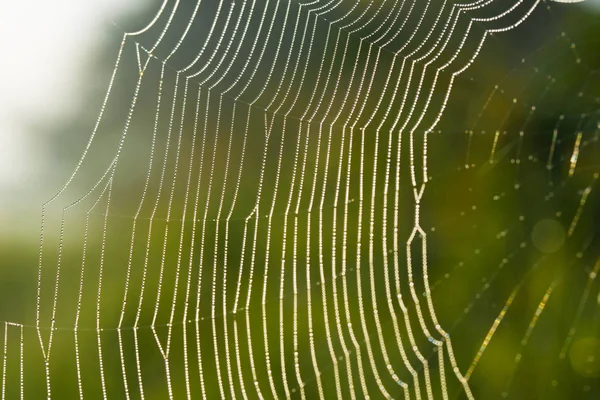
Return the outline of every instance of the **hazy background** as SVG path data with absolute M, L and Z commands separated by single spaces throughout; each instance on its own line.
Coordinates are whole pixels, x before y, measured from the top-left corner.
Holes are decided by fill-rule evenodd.
M 476 63 L 457 82 L 437 134 L 430 139 L 431 175 L 422 218 L 430 231 L 430 278 L 442 325 L 451 331 L 461 369 L 466 370 L 509 295 L 518 288 L 518 296 L 470 379 L 477 398 L 496 399 L 509 386 L 508 398 L 597 398 L 600 394 L 600 294 L 594 281 L 577 326 L 572 324 L 598 256 L 599 185 L 594 184 L 599 162 L 598 131 L 600 44 L 600 1 L 590 1 L 575 5 L 553 5 L 555 20 L 540 10 L 519 29 L 490 39 Z M 158 8 L 158 2 L 128 1 L 60 1 L 11 2 L 3 5 L 0 27 L 2 50 L 0 90 L 0 320 L 33 324 L 41 207 L 69 177 L 86 144 L 99 110 L 123 32 L 142 28 Z M 111 237 L 116 249 L 106 256 L 117 265 L 127 250 L 117 246 L 120 241 L 128 245 L 132 212 L 127 199 L 144 180 L 148 153 L 127 152 L 117 208 L 125 219 L 114 223 Z M 91 166 L 74 185 L 84 189 L 114 150 L 114 133 L 122 128 L 122 110 L 127 103 L 133 75 L 122 76 L 104 135 L 95 148 Z M 140 107 L 142 116 L 133 126 L 129 150 L 148 145 L 156 93 L 148 92 Z M 65 248 L 64 265 L 72 267 L 72 274 L 66 273 L 66 293 L 75 293 L 81 256 L 81 230 L 70 233 L 73 246 Z M 72 361 L 62 361 L 53 377 L 64 384 L 65 399 L 75 393 Z M 545 165 L 558 115 L 567 114 L 555 152 L 556 167 L 549 172 Z M 559 282 L 528 341 L 523 344 L 530 321 L 553 280 Z M 591 190 L 574 238 L 564 239 L 587 187 Z M 117 308 L 123 298 L 121 285 L 107 286 L 104 309 Z M 575 138 L 580 130 L 585 137 L 574 176 L 568 174 Z M 576 327 L 578 334 L 566 360 L 558 357 L 569 330 Z M 528 107 L 510 109 L 512 98 L 543 110 L 527 122 Z M 498 164 L 487 164 L 497 129 L 503 131 L 497 148 Z M 172 59 L 177 66 L 201 44 L 190 39 L 182 49 L 181 59 Z M 55 347 L 73 359 L 68 343 L 73 333 L 66 331 Z M 43 394 L 43 374 L 27 382 L 27 391 Z M 147 365 L 156 365 L 152 371 L 161 377 L 160 357 L 155 349 Z M 27 357 L 40 361 L 31 329 Z M 56 239 L 56 219 L 60 211 L 50 215 L 49 240 Z M 210 16 L 200 16 L 197 36 L 205 34 Z M 62 327 L 72 326 L 72 304 L 66 307 Z M 500 84 L 505 92 L 484 105 L 495 85 Z M 98 379 L 89 377 L 88 395 L 98 389 Z M 165 386 L 156 382 L 155 398 L 164 398 Z M 174 39 L 169 37 L 157 57 L 165 56 Z M 119 368 L 108 368 L 113 383 L 121 376 Z M 522 164 L 516 168 L 516 150 L 521 145 Z M 250 171 L 258 171 L 258 160 L 248 160 Z M 173 71 L 164 89 L 172 91 Z M 135 66 L 133 58 L 124 60 L 126 68 Z M 519 130 L 525 131 L 525 141 L 519 145 Z M 113 277 L 122 278 L 122 269 L 115 268 Z M 558 38 L 564 28 L 570 41 Z M 544 75 L 552 75 L 557 83 L 551 85 Z M 155 68 L 148 80 L 155 83 L 157 77 Z M 579 57 L 590 70 L 586 70 L 575 61 Z M 550 252 L 546 246 L 565 242 Z M 146 343 L 149 350 L 154 344 L 149 334 Z M 191 11 L 193 1 L 181 6 Z M 112 393 L 122 393 L 116 382 Z M 95 351 L 91 337 L 88 351 Z M 371 147 L 366 164 L 373 159 Z M 576 42 L 576 54 L 569 45 Z M 469 142 L 468 130 L 475 130 Z M 92 312 L 87 325 L 93 326 Z M 171 105 L 165 101 L 165 114 Z

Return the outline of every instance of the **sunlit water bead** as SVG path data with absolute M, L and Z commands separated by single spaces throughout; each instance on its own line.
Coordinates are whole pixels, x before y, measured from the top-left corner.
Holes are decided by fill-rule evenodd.
M 565 241 L 565 230 L 559 222 L 553 219 L 544 219 L 537 222 L 532 231 L 531 236 L 532 241 L 535 247 L 542 252 L 547 253 L 553 253 L 559 250 L 563 245 Z

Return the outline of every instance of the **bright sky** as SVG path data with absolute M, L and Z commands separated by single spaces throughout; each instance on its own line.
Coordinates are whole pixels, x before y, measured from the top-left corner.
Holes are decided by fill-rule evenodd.
M 44 151 L 36 146 L 36 139 L 44 133 L 39 124 L 49 120 L 60 120 L 77 111 L 77 105 L 84 94 L 81 89 L 85 74 L 84 66 L 91 53 L 103 43 L 103 35 L 111 19 L 138 9 L 145 0 L 31 0 L 3 2 L 0 17 L 0 40 L 2 51 L 2 60 L 0 68 L 0 193 L 6 194 L 27 181 L 40 167 L 37 161 Z

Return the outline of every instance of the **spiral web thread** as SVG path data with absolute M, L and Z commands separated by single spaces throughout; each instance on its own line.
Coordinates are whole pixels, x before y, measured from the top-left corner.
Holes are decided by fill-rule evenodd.
M 551 6 L 541 1 L 471 2 L 391 0 L 352 2 L 342 0 L 209 2 L 199 0 L 189 11 L 177 0 L 164 0 L 150 24 L 138 31 L 124 34 L 96 124 L 78 163 L 62 188 L 43 205 L 42 212 L 35 327 L 5 321 L 2 393 L 15 384 L 21 397 L 27 396 L 24 349 L 42 353 L 31 373 L 43 377 L 47 398 L 56 393 L 57 370 L 75 382 L 73 395 L 136 398 L 361 398 L 450 399 L 457 392 L 474 399 L 468 380 L 523 283 L 516 285 L 470 364 L 458 365 L 449 331 L 438 320 L 431 294 L 439 282 L 429 283 L 428 235 L 421 220 L 429 180 L 427 139 L 435 131 L 450 100 L 453 85 L 473 63 L 487 41 L 521 25 L 533 13 Z M 131 88 L 114 151 L 97 179 L 76 186 L 110 112 L 115 87 Z M 141 154 L 147 167 L 143 186 L 128 188 L 120 174 L 133 154 Z M 545 292 L 521 343 L 525 346 L 558 281 L 553 281 Z M 58 206 L 61 211 L 56 247 L 47 237 L 49 209 Z M 82 255 L 78 264 L 63 258 L 71 236 L 75 237 Z M 586 188 L 567 235 L 572 236 L 594 183 Z M 569 164 L 569 177 L 574 174 L 583 142 L 579 131 Z M 494 135 L 488 164 L 496 162 L 502 127 Z M 19 361 L 12 380 L 7 380 L 9 358 Z M 598 268 L 596 264 L 581 301 L 585 304 Z M 146 147 L 127 140 L 142 129 Z M 190 36 L 201 23 L 209 27 L 201 39 Z M 547 162 L 551 166 L 557 138 L 557 124 Z M 179 55 L 189 45 L 194 54 Z M 26 333 L 35 332 L 37 347 Z M 475 133 L 467 131 L 470 147 Z M 498 267 L 508 265 L 512 252 Z M 176 23 L 185 13 L 186 24 Z

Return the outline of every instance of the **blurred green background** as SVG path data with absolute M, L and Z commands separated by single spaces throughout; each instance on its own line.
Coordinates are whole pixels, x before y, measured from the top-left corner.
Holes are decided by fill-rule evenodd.
M 291 7 L 280 56 L 269 78 L 278 43 L 272 38 L 250 86 L 234 101 L 242 85 L 221 99 L 218 93 L 251 73 L 243 69 L 259 25 L 259 11 L 250 21 L 248 35 L 231 70 L 209 95 L 208 89 L 226 69 L 220 66 L 212 77 L 203 72 L 188 83 L 184 108 L 185 79 L 175 72 L 189 64 L 205 42 L 219 2 L 203 2 L 188 37 L 166 65 L 158 114 L 157 100 L 162 63 L 182 35 L 196 2 L 185 0 L 175 14 L 173 24 L 148 65 L 110 189 L 110 208 L 105 180 L 84 199 L 115 156 L 139 73 L 135 41 L 148 50 L 153 45 L 173 6 L 170 2 L 155 28 L 127 41 L 102 123 L 82 167 L 64 193 L 45 211 L 42 259 L 40 321 L 42 342 L 47 344 L 58 265 L 60 273 L 50 372 L 53 398 L 79 397 L 74 340 L 74 328 L 80 282 L 83 277 L 78 339 L 84 396 L 102 398 L 98 341 L 101 337 L 106 396 L 125 399 L 121 356 L 125 361 L 130 396 L 139 398 L 135 355 L 139 355 L 146 398 L 168 398 L 163 359 L 155 338 L 165 345 L 173 308 L 170 368 L 174 398 L 186 396 L 185 372 L 188 368 L 192 398 L 201 398 L 195 334 L 199 331 L 207 398 L 219 398 L 215 346 L 225 381 L 235 385 L 235 397 L 242 397 L 240 381 L 253 399 L 256 379 L 264 395 L 271 396 L 264 359 L 268 349 L 278 396 L 284 397 L 279 350 L 279 325 L 284 323 L 286 376 L 294 398 L 299 397 L 292 333 L 294 297 L 292 265 L 297 265 L 299 365 L 308 399 L 319 397 L 311 362 L 307 303 L 310 292 L 314 343 L 326 398 L 335 398 L 334 370 L 328 348 L 324 311 L 329 318 L 336 354 L 343 356 L 341 338 L 348 344 L 357 397 L 362 398 L 355 352 L 347 328 L 335 328 L 332 287 L 336 284 L 339 307 L 348 304 L 371 396 L 379 395 L 364 342 L 370 340 L 380 377 L 396 399 L 403 393 L 388 373 L 377 337 L 374 298 L 391 362 L 402 381 L 412 383 L 398 352 L 386 288 L 397 256 L 404 301 L 413 308 L 407 280 L 406 243 L 414 224 L 414 201 L 410 176 L 409 131 L 402 133 L 397 254 L 393 248 L 395 164 L 399 136 L 389 134 L 392 118 L 386 120 L 374 101 L 384 88 L 393 53 L 381 51 L 370 96 L 350 82 L 353 65 L 369 79 L 374 74 L 376 49 L 367 57 L 368 45 L 351 36 L 343 65 L 341 51 L 333 55 L 334 28 L 326 46 L 328 21 L 342 14 L 349 4 L 316 23 L 312 58 L 307 59 L 306 85 L 284 73 L 285 53 L 290 47 L 295 61 L 301 39 L 290 34 L 299 8 Z M 477 399 L 597 399 L 600 395 L 600 294 L 595 276 L 599 269 L 599 204 L 600 6 L 594 1 L 578 4 L 542 3 L 522 25 L 508 32 L 492 34 L 473 65 L 455 79 L 442 119 L 428 136 L 428 179 L 419 216 L 427 238 L 428 279 L 439 323 L 451 335 L 455 358 L 463 374 L 473 366 L 468 383 Z M 160 4 L 81 6 L 65 2 L 49 13 L 41 4 L 14 13 L 33 22 L 10 53 L 33 70 L 7 63 L 4 83 L 0 241 L 0 320 L 23 324 L 24 388 L 27 399 L 46 397 L 44 362 L 36 326 L 41 207 L 68 179 L 91 135 L 124 32 L 138 29 L 153 17 Z M 356 116 L 347 105 L 329 130 L 332 115 L 320 108 L 312 122 L 301 115 L 315 93 L 333 97 L 333 83 L 312 89 L 323 58 L 325 67 L 342 71 L 342 84 L 333 102 L 336 112 L 344 95 L 366 105 L 357 128 L 374 112 L 375 122 L 363 132 L 342 123 Z M 6 397 L 19 398 L 20 327 L 7 325 Z M 432 96 L 432 107 L 415 133 L 417 180 L 421 179 L 423 135 L 443 103 L 450 74 L 445 72 Z M 420 350 L 429 361 L 435 398 L 441 396 L 436 352 L 421 332 L 413 310 L 410 317 Z M 347 300 L 342 294 L 340 279 L 346 177 L 351 181 L 348 197 Z M 254 208 L 265 144 L 265 120 L 274 127 L 269 140 L 259 218 L 244 222 Z M 264 111 L 281 81 L 299 93 L 295 107 L 290 96 L 278 114 Z M 411 247 L 416 291 L 425 291 L 419 237 Z M 241 361 L 233 360 L 233 380 L 226 377 L 224 328 L 230 353 L 234 354 L 233 332 L 239 333 Z M 414 85 L 407 93 L 407 104 L 421 110 L 433 77 L 427 75 L 419 98 Z M 466 398 L 445 357 L 449 398 Z M 424 5 L 419 4 L 392 48 L 408 38 Z M 392 102 L 390 114 L 406 121 L 406 111 L 384 91 L 383 107 Z M 384 188 L 388 143 L 392 143 L 392 176 L 387 197 Z M 212 53 L 229 60 L 214 36 L 207 44 L 204 63 Z M 364 210 L 360 213 L 360 157 L 364 139 Z M 505 306 L 505 313 L 480 358 L 477 352 Z M 127 280 L 127 305 L 121 326 L 124 354 L 120 354 L 118 330 Z M 295 154 L 306 157 L 306 169 L 293 180 Z M 279 35 L 287 2 L 280 3 L 272 35 Z M 338 362 L 344 398 L 349 397 L 345 361 Z M 361 331 L 359 297 L 364 301 L 369 339 Z M 370 209 L 374 208 L 373 259 L 369 261 Z M 155 152 L 145 201 L 141 202 L 152 147 Z M 239 192 L 228 225 L 224 220 L 232 207 L 241 165 Z M 252 348 L 258 376 L 252 377 L 248 347 Z M 270 226 L 267 216 L 276 187 L 278 191 Z M 38 75 L 46 69 L 53 84 L 44 86 Z M 183 335 L 187 335 L 190 366 L 185 365 Z M 477 39 L 466 41 L 464 55 L 474 52 Z M 341 198 L 335 200 L 338 169 L 342 180 Z M 232 313 L 239 281 L 241 286 L 238 313 Z M 385 247 L 383 216 L 384 198 L 388 203 Z M 229 234 L 225 276 L 224 230 Z M 60 240 L 62 209 L 77 201 L 66 213 Z M 284 265 L 282 259 L 284 228 L 288 236 Z M 215 36 L 224 28 L 225 17 L 218 18 Z M 321 284 L 327 286 L 327 308 L 321 296 Z M 245 21 L 238 4 L 231 16 Z M 402 312 L 394 301 L 394 313 L 402 325 Z M 430 12 L 421 24 L 430 26 L 434 19 Z M 487 25 L 482 23 L 473 28 L 477 37 Z M 254 106 L 248 106 L 264 86 L 265 90 Z M 497 1 L 489 14 L 507 7 Z M 362 258 L 356 262 L 357 243 L 361 243 Z M 60 42 L 73 47 L 47 50 Z M 301 198 L 298 187 L 300 176 L 305 179 Z M 134 348 L 134 330 L 139 338 L 139 351 Z M 418 29 L 415 44 L 426 39 Z M 263 311 L 269 336 L 264 340 Z M 282 114 L 290 108 L 284 131 Z M 275 3 L 269 4 L 266 15 L 273 15 Z M 378 137 L 373 127 L 384 120 Z M 96 331 L 98 303 L 101 333 Z M 423 370 L 417 367 L 424 394 Z M 341 50 L 348 33 L 339 35 Z M 313 185 L 317 192 L 309 212 Z M 196 103 L 201 107 L 195 129 Z M 248 313 L 243 312 L 252 287 Z M 368 26 L 356 35 L 369 35 Z M 292 210 L 285 216 L 290 196 Z M 402 329 L 404 347 L 410 346 Z

